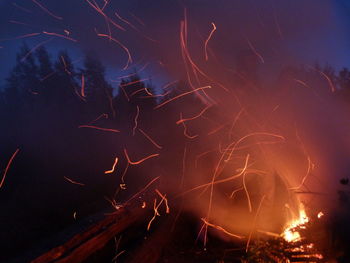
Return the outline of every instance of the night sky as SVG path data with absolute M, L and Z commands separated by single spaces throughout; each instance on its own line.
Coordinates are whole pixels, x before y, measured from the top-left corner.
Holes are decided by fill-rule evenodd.
M 210 44 L 211 49 L 228 67 L 232 67 L 232 62 L 236 53 L 247 48 L 247 38 L 265 59 L 267 64 L 280 66 L 286 64 L 319 63 L 329 63 L 337 69 L 349 65 L 350 57 L 349 17 L 350 3 L 346 0 L 332 0 L 263 1 L 251 0 L 247 1 L 237 0 L 233 1 L 225 0 L 214 1 L 206 0 L 168 0 L 138 0 L 110 1 L 104 10 L 114 21 L 123 27 L 125 31 L 117 29 L 109 23 L 84 0 L 40 1 L 24 0 L 20 1 L 0 1 L 0 55 L 3 63 L 0 72 L 0 86 L 4 86 L 6 78 L 15 61 L 15 55 L 24 40 L 32 49 L 43 43 L 54 57 L 59 49 L 67 49 L 78 67 L 84 52 L 96 52 L 107 67 L 107 76 L 110 81 L 128 73 L 134 68 L 141 68 L 147 64 L 142 77 L 152 78 L 152 82 L 158 85 L 170 80 L 181 78 L 179 70 L 182 66 L 179 45 L 179 26 L 186 8 L 190 27 L 190 36 L 197 41 L 195 45 L 206 38 L 211 29 L 211 21 L 216 24 L 217 30 Z M 131 67 L 124 71 L 122 69 L 126 62 L 127 57 L 122 48 L 105 38 L 98 37 L 97 33 L 109 34 L 109 29 L 114 38 L 121 42 L 130 50 L 133 60 Z M 58 34 L 73 38 L 76 42 L 60 37 L 44 34 L 43 31 Z M 32 37 L 20 38 L 20 36 L 33 33 L 43 33 Z M 97 1 L 100 7 L 104 6 L 104 1 Z M 115 13 L 116 11 L 124 21 L 118 19 Z M 43 8 L 47 8 L 50 13 L 46 12 Z

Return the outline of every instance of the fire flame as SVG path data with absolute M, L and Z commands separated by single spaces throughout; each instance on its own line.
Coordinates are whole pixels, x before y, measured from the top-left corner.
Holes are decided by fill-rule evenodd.
M 299 232 L 295 230 L 295 228 L 300 227 L 301 227 L 310 221 L 307 215 L 303 206 L 301 206 L 300 209 L 299 214 L 299 218 L 288 223 L 287 224 L 282 234 L 283 238 L 288 242 L 294 242 L 299 241 L 301 237 Z

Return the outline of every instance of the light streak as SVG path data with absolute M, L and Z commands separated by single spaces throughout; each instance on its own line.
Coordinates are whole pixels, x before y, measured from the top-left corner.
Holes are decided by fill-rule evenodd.
M 204 48 L 205 54 L 205 60 L 208 61 L 207 46 L 209 41 L 212 37 L 213 34 L 216 30 L 217 29 L 215 24 L 213 22 L 211 23 L 213 27 L 208 37 L 205 42 Z
M 157 143 L 146 133 L 141 129 L 139 128 L 138 130 L 150 141 L 153 145 L 159 149 L 162 149 L 162 146 L 161 146 Z
M 85 94 L 85 78 L 83 73 L 81 76 L 81 95 L 84 99 L 86 97 Z
M 35 0 L 32 0 L 32 2 L 33 2 L 38 6 L 45 12 L 49 15 L 59 20 L 62 20 L 63 18 L 54 14 L 44 6 L 42 4 Z
M 178 124 L 188 121 L 194 120 L 198 118 L 204 114 L 211 106 L 210 104 L 209 106 L 205 107 L 200 113 L 192 117 L 186 118 L 182 118 L 175 123 Z
M 110 174 L 114 172 L 115 170 L 115 168 L 117 164 L 119 159 L 117 158 L 119 157 L 116 157 L 112 167 L 111 169 L 104 172 L 104 174 Z
M 255 136 L 260 136 L 258 135 L 265 136 L 270 136 L 278 138 L 282 140 L 286 140 L 285 139 L 283 136 L 275 134 L 264 132 L 255 132 L 246 135 L 241 138 L 236 142 L 232 143 L 228 148 L 232 147 L 232 149 L 229 154 L 229 155 L 225 161 L 226 162 L 228 162 L 231 158 L 233 153 L 238 145 L 243 141 L 250 137 Z M 233 148 L 232 146 L 233 144 Z
M 170 209 L 168 203 L 168 199 L 166 198 L 166 194 L 163 195 L 158 189 L 155 189 L 155 191 L 164 201 L 166 208 L 166 213 L 168 214 L 170 213 Z
M 64 179 L 73 184 L 81 186 L 85 186 L 85 184 L 75 181 L 65 176 L 64 175 Z
M 23 7 L 22 7 L 15 3 L 12 3 L 12 5 L 21 10 L 28 13 L 32 13 L 32 11 Z
M 137 165 L 140 164 L 145 161 L 152 158 L 159 156 L 159 154 L 152 154 L 141 159 L 137 161 L 131 161 L 129 157 L 126 149 L 124 147 L 124 153 L 129 164 L 133 165 Z
M 306 174 L 303 178 L 301 182 L 298 186 L 289 188 L 289 189 L 294 190 L 299 190 L 305 183 L 305 182 L 309 175 L 311 171 L 314 167 L 314 165 L 311 161 L 310 157 L 308 155 L 308 166 Z
M 97 5 L 97 3 L 94 4 L 92 3 L 88 0 L 86 0 L 87 3 L 100 14 L 109 22 L 117 28 L 123 31 L 126 31 L 122 26 L 116 23 L 104 13 L 102 9 Z
M 158 209 L 164 200 L 165 199 L 161 199 L 161 200 L 157 206 L 157 199 L 154 199 L 154 203 L 153 207 L 154 211 L 154 215 L 153 216 L 149 222 L 147 227 L 147 231 L 149 231 L 151 226 L 152 222 L 155 220 L 156 216 L 160 216 L 159 211 L 158 213 Z
M 107 119 L 109 117 L 108 114 L 104 113 L 102 114 L 95 119 L 90 122 L 89 124 L 91 124 L 98 121 L 99 119 L 103 118 Z
M 265 62 L 263 58 L 258 52 L 249 40 L 246 38 L 247 41 L 250 48 L 254 54 L 258 57 L 261 62 L 262 63 L 264 64 Z
M 26 55 L 22 57 L 21 62 L 24 62 L 27 58 L 31 54 L 40 47 L 49 42 L 53 39 L 51 38 L 47 40 L 41 42 L 35 46 L 30 50 L 28 51 Z
M 106 34 L 102 34 L 98 33 L 96 34 L 101 37 L 105 37 L 118 44 L 126 53 L 128 58 L 126 64 L 123 68 L 123 70 L 127 69 L 129 66 L 131 62 L 132 64 L 132 58 L 129 50 L 126 46 L 116 39 Z
M 257 221 L 258 216 L 262 206 L 264 200 L 266 196 L 267 195 L 263 195 L 259 203 L 259 205 L 257 209 L 256 213 L 254 217 L 253 226 L 249 234 L 249 235 L 246 245 L 246 252 L 248 252 L 249 245 L 251 240 L 252 235 L 256 227 Z
M 155 182 L 161 177 L 159 176 L 157 177 L 156 177 L 153 179 L 144 187 L 134 195 L 128 200 L 124 203 L 126 204 L 130 203 L 133 199 L 140 195 L 140 194 L 146 190 Z
M 245 191 L 247 197 L 249 212 L 252 212 L 252 207 L 250 197 L 245 181 L 246 173 L 243 173 L 243 187 Z
M 190 139 L 194 139 L 194 138 L 198 137 L 198 133 L 197 135 L 192 135 L 192 136 L 188 134 L 187 130 L 187 126 L 186 126 L 185 122 L 181 122 L 181 124 L 182 124 L 184 128 L 183 132 L 184 136 Z M 180 119 L 182 119 L 182 113 L 180 113 Z
M 89 128 L 98 130 L 110 132 L 119 133 L 120 131 L 116 129 L 104 128 L 96 126 L 90 125 L 81 125 L 77 127 L 80 128 Z
M 16 150 L 12 155 L 9 160 L 7 164 L 0 183 L 0 189 L 3 186 L 6 176 L 11 165 L 16 155 L 18 154 L 19 150 L 20 149 L 16 149 Z
M 53 32 L 51 32 L 43 31 L 42 33 L 47 35 L 54 36 L 69 40 L 73 42 L 78 42 L 78 40 L 72 38 L 64 35 Z
M 197 92 L 197 91 L 207 89 L 212 87 L 210 86 L 205 86 L 203 87 L 202 87 L 186 92 L 183 93 L 168 100 L 167 100 L 160 104 L 155 107 L 154 109 L 157 109 L 175 100 L 190 94 Z
M 133 137 L 135 135 L 135 131 L 138 125 L 138 119 L 140 110 L 138 104 L 136 107 L 136 113 L 134 121 L 134 126 L 132 132 Z
M 222 227 L 208 222 L 206 219 L 202 218 L 201 219 L 206 226 L 209 226 L 218 230 L 232 237 L 240 239 L 244 239 L 245 237 L 246 236 L 242 236 L 240 235 L 234 234 L 228 231 Z

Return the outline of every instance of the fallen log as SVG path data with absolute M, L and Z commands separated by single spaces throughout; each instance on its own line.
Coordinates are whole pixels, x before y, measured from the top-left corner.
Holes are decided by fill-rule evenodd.
M 122 232 L 130 226 L 139 221 L 144 219 L 145 217 L 151 210 L 143 208 L 139 205 L 139 202 L 134 202 L 137 204 L 131 204 L 121 208 L 113 214 L 107 215 L 105 219 L 94 225 L 84 232 L 76 235 L 64 244 L 53 249 L 31 261 L 31 263 L 79 263 L 84 261 L 91 255 L 100 249 L 101 249 L 114 237 Z

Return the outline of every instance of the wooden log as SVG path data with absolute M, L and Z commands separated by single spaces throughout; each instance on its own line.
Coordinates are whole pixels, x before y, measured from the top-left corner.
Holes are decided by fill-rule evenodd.
M 139 220 L 143 220 L 145 216 L 149 211 L 149 210 L 134 206 L 128 206 L 127 208 L 122 208 L 112 215 L 108 216 L 100 222 L 81 234 L 76 235 L 66 243 L 51 250 L 39 257 L 30 262 L 32 263 L 78 263 L 82 262 L 87 258 L 98 250 L 102 248 L 114 237 Z

